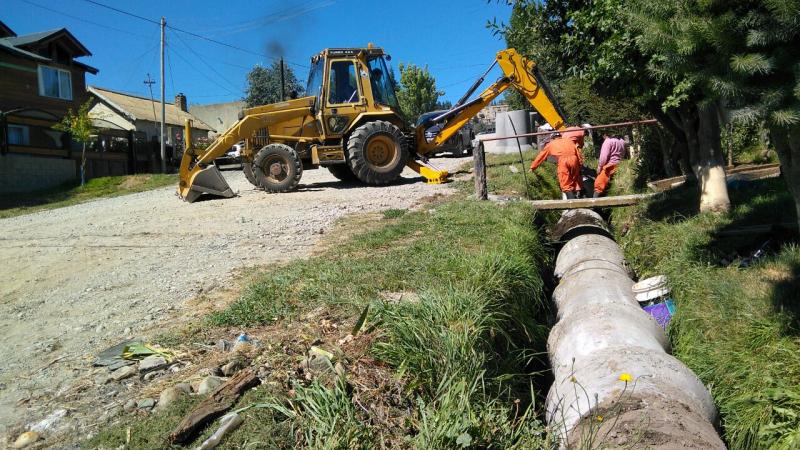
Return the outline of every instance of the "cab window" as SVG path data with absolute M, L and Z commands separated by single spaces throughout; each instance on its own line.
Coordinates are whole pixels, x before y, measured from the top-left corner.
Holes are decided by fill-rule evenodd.
M 333 61 L 330 66 L 329 79 L 329 89 L 328 104 L 335 104 L 359 103 L 361 99 L 359 98 L 355 64 L 351 61 Z

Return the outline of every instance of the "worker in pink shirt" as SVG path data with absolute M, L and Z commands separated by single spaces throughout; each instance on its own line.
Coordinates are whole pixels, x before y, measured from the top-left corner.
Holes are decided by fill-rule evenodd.
M 612 178 L 617 169 L 618 165 L 624 156 L 625 150 L 625 141 L 620 137 L 603 134 L 604 140 L 602 145 L 598 162 L 597 175 L 594 186 L 594 198 L 602 197 L 607 192 Z

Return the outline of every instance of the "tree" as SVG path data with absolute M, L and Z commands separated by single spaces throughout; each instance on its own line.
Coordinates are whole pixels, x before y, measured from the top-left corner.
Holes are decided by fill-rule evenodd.
M 85 182 L 86 146 L 90 139 L 92 134 L 95 134 L 96 128 L 93 126 L 92 119 L 89 115 L 89 110 L 91 106 L 92 100 L 90 99 L 81 105 L 77 113 L 70 108 L 61 121 L 53 125 L 53 129 L 69 134 L 72 140 L 82 143 L 82 152 L 80 170 L 81 186 L 84 186 Z
M 277 60 L 269 67 L 264 67 L 260 65 L 255 66 L 247 75 L 248 86 L 246 90 L 244 100 L 247 106 L 251 107 L 279 102 L 288 97 L 292 90 L 302 95 L 303 87 L 297 79 L 293 70 L 287 65 L 284 66 L 285 95 L 281 94 L 281 66 Z
M 435 79 L 430 73 L 427 67 L 419 67 L 413 64 L 400 64 L 399 69 L 401 75 L 397 95 L 401 110 L 407 120 L 414 122 L 422 114 L 436 109 L 438 98 L 445 94 L 437 90 Z
M 447 110 L 451 109 L 453 105 L 451 104 L 453 103 L 448 100 L 443 100 L 445 101 L 437 101 L 435 105 L 435 109 L 438 110 Z
M 644 110 L 650 112 L 673 136 L 680 155 L 684 172 L 690 172 L 699 180 L 701 188 L 700 205 L 703 211 L 727 211 L 730 206 L 720 145 L 718 109 L 716 104 L 703 96 L 702 90 L 694 89 L 687 96 L 673 96 L 676 88 L 680 89 L 687 78 L 666 76 L 656 71 L 653 63 L 667 52 L 647 44 L 646 39 L 656 40 L 656 36 L 642 36 L 653 31 L 646 26 L 657 22 L 653 13 L 662 7 L 647 9 L 654 4 L 643 0 L 595 0 L 591 2 L 565 0 L 541 3 L 534 0 L 522 0 L 515 5 L 509 26 L 497 28 L 512 45 L 519 44 L 518 49 L 564 77 L 576 77 L 587 80 L 598 95 L 618 99 L 628 98 Z M 669 0 L 664 3 L 680 3 L 685 0 Z M 635 14 L 630 9 L 640 5 Z M 653 21 L 646 20 L 648 12 Z

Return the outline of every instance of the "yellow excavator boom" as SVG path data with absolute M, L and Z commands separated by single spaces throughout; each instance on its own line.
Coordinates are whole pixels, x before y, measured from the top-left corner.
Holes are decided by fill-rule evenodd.
M 525 97 L 537 112 L 556 130 L 560 130 L 566 127 L 564 115 L 560 110 L 555 98 L 537 68 L 535 63 L 521 55 L 514 49 L 506 49 L 497 53 L 495 61 L 486 73 L 493 68 L 495 64 L 499 65 L 503 72 L 504 76 L 488 87 L 477 97 L 473 101 L 465 102 L 466 98 L 474 91 L 483 80 L 483 76 L 477 81 L 466 95 L 450 110 L 419 125 L 415 131 L 417 142 L 417 152 L 422 155 L 428 154 L 441 146 L 471 119 L 509 87 L 514 87 Z M 444 122 L 442 128 L 435 138 L 428 142 L 424 135 L 425 129 L 439 122 Z

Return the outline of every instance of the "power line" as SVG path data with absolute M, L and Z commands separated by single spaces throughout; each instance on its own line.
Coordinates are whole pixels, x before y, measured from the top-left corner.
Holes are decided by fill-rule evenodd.
M 171 64 L 171 60 L 169 52 L 167 52 L 166 54 L 167 64 L 168 62 L 169 71 L 171 86 L 173 90 L 173 95 L 177 93 L 176 89 L 175 88 L 173 74 L 173 70 Z M 168 50 L 171 46 L 168 44 L 166 44 Z
M 170 25 L 165 25 L 170 29 L 201 39 L 223 46 L 243 52 L 263 57 L 269 58 L 277 61 L 279 58 L 261 53 L 256 52 L 240 47 L 220 41 L 189 31 L 178 28 Z M 84 0 L 85 2 L 111 10 L 132 17 L 160 26 L 160 22 L 117 8 L 92 0 Z M 287 61 L 285 62 L 300 67 L 309 68 L 309 66 Z
M 179 41 L 202 62 L 213 72 L 223 80 L 235 89 L 239 89 L 236 85 L 230 81 L 219 72 L 200 55 L 193 49 L 177 34 L 173 33 L 172 35 L 178 38 Z
M 113 27 L 88 20 L 57 10 L 51 8 L 28 0 L 18 0 L 24 3 L 61 15 L 71 18 L 75 20 L 111 30 L 123 33 L 142 38 L 147 38 L 146 36 L 135 33 L 125 30 Z
M 160 26 L 160 22 L 155 20 L 149 19 L 145 17 L 132 13 L 101 3 L 97 2 L 93 0 L 83 0 L 92 4 L 108 9 L 142 20 L 155 24 Z
M 206 72 L 202 71 L 197 68 L 188 60 L 182 56 L 180 52 L 174 53 L 183 61 L 193 70 L 197 73 L 200 73 L 204 75 L 206 79 L 207 79 L 218 87 L 230 94 L 237 94 L 228 88 L 222 85 L 216 80 L 207 75 Z

